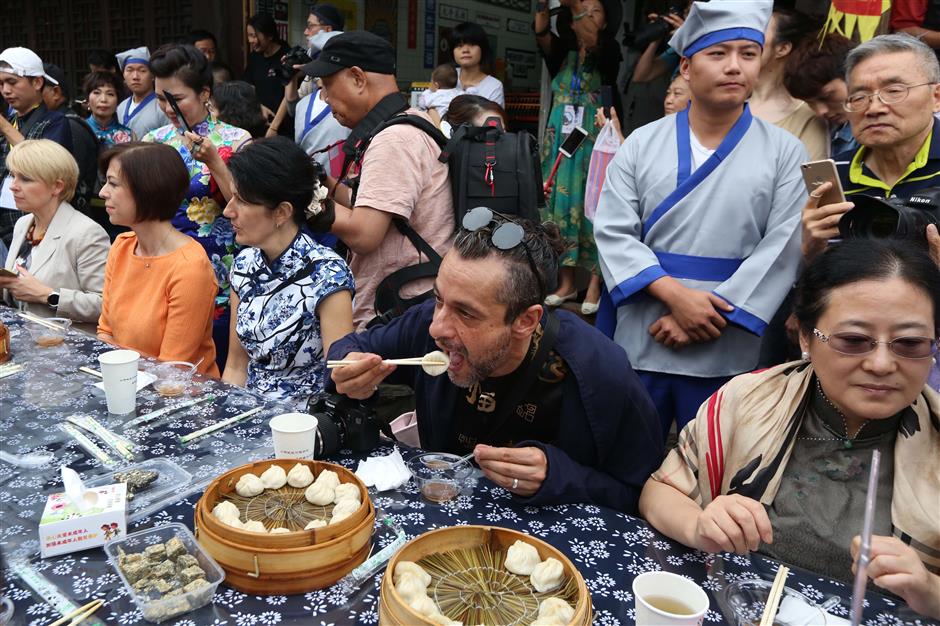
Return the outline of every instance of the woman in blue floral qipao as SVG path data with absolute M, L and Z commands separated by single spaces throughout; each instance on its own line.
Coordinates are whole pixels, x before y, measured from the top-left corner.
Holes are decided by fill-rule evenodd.
M 302 149 L 288 138 L 277 136 L 252 142 L 230 159 L 228 167 L 234 182 L 234 192 L 223 213 L 231 222 L 237 243 L 246 247 L 234 259 L 230 280 L 233 324 L 223 380 L 292 404 L 303 410 L 309 398 L 322 393 L 326 372 L 324 356 L 333 341 L 353 331 L 352 316 L 353 277 L 345 262 L 333 251 L 315 242 L 311 231 L 326 232 L 333 223 L 333 204 L 319 178 L 321 171 Z
M 154 75 L 157 99 L 171 123 L 148 133 L 142 140 L 167 144 L 177 150 L 190 174 L 190 187 L 172 223 L 177 229 L 195 239 L 203 246 L 212 264 L 219 287 L 213 329 L 217 362 L 221 370 L 226 359 L 229 331 L 228 278 L 233 259 L 238 250 L 231 224 L 222 214 L 223 207 L 231 196 L 231 178 L 225 165 L 232 154 L 252 138 L 248 132 L 211 118 L 207 106 L 213 86 L 212 72 L 204 55 L 191 45 L 169 44 L 157 50 L 149 61 Z M 180 119 L 168 100 L 167 93 L 175 100 L 184 119 Z M 187 124 L 194 132 L 186 132 Z

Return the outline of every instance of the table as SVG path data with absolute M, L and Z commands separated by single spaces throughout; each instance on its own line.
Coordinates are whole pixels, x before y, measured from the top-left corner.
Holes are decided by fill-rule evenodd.
M 38 557 L 37 524 L 47 494 L 61 487 L 56 464 L 65 462 L 88 478 L 106 470 L 55 427 L 65 415 L 77 412 L 90 413 L 117 432 L 125 419 L 106 415 L 103 396 L 90 390 L 94 380 L 76 369 L 81 365 L 95 366 L 95 356 L 108 347 L 94 339 L 72 333 L 63 349 L 43 350 L 32 344 L 20 321 L 10 310 L 0 308 L 0 316 L 11 328 L 15 360 L 27 366 L 25 372 L 0 380 L 0 444 L 5 451 L 21 453 L 40 449 L 56 453 L 55 465 L 28 471 L 4 467 L 0 477 L 0 545 L 6 554 L 27 558 L 29 566 L 78 604 L 100 597 L 107 603 L 96 615 L 105 624 L 146 625 L 99 548 L 43 560 Z M 633 624 L 632 578 L 642 572 L 660 569 L 685 574 L 703 586 L 712 598 L 705 624 L 726 624 L 721 591 L 731 581 L 755 577 L 771 580 L 779 564 L 762 556 L 706 555 L 683 547 L 655 532 L 643 521 L 606 508 L 588 504 L 523 507 L 505 490 L 481 477 L 476 486 L 450 503 L 438 505 L 423 501 L 412 483 L 392 492 L 371 495 L 376 507 L 394 518 L 410 539 L 430 529 L 461 524 L 481 524 L 515 528 L 547 541 L 564 552 L 580 570 L 591 593 L 596 625 L 612 626 Z M 204 392 L 212 392 L 225 401 L 198 405 L 133 437 L 147 455 L 168 457 L 193 473 L 195 481 L 158 510 L 131 524 L 128 532 L 179 521 L 192 528 L 193 508 L 205 484 L 232 467 L 273 454 L 266 419 L 286 409 L 245 391 L 208 379 L 200 379 Z M 210 606 L 165 623 L 183 626 L 239 626 L 376 624 L 381 571 L 349 595 L 333 587 L 300 595 L 257 597 L 221 586 Z M 43 626 L 59 615 L 15 576 L 0 589 L 15 602 L 14 624 Z M 788 585 L 819 602 L 835 594 L 844 601 L 829 612 L 847 617 L 849 586 L 794 568 Z M 866 598 L 865 625 L 939 624 L 914 615 L 907 607 L 875 592 Z M 174 437 L 255 405 L 265 406 L 263 412 L 226 430 L 207 437 L 188 448 L 179 448 Z M 148 388 L 138 396 L 139 412 L 151 410 L 166 402 Z M 328 460 L 354 469 L 359 458 L 347 450 Z M 377 550 L 391 540 L 387 533 L 377 536 Z M 392 448 L 383 445 L 374 454 L 387 454 Z M 406 459 L 417 451 L 401 448 Z

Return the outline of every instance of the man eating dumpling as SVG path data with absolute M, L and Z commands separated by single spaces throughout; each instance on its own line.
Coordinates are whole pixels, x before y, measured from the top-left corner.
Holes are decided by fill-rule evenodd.
M 528 504 L 591 502 L 635 514 L 643 482 L 663 458 L 663 438 L 652 402 L 631 367 L 624 350 L 573 314 L 562 310 L 550 313 L 541 303 L 555 288 L 559 253 L 565 248 L 555 225 L 515 221 L 481 206 L 467 213 L 452 248 L 442 260 L 434 285 L 434 299 L 418 304 L 388 324 L 338 340 L 331 348 L 329 358 L 357 362 L 332 370 L 332 384 L 340 394 L 362 400 L 372 397 L 381 382 L 408 384 L 415 389 L 418 430 L 421 448 L 463 454 L 471 453 L 486 476 Z M 382 359 L 417 357 L 439 349 L 449 357 L 447 376 L 433 377 L 419 367 L 386 365 Z

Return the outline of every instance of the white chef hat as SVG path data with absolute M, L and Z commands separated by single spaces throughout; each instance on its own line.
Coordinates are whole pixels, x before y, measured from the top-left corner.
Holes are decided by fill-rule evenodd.
M 122 70 L 124 69 L 126 65 L 133 63 L 142 64 L 149 66 L 150 58 L 150 54 L 149 49 L 145 46 L 119 52 L 115 55 Z
M 709 2 L 694 2 L 686 19 L 669 41 L 669 45 L 681 56 L 689 57 L 708 47 L 731 40 L 745 40 L 754 41 L 763 47 L 764 41 L 764 33 L 770 19 L 773 7 L 773 0 L 713 0 Z

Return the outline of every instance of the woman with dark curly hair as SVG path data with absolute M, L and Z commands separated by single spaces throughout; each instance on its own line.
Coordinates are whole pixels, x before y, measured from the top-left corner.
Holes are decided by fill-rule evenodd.
M 203 53 L 190 45 L 168 44 L 155 52 L 150 59 L 151 69 L 155 77 L 157 99 L 171 123 L 148 133 L 142 141 L 161 143 L 171 146 L 178 152 L 191 178 L 185 197 L 171 223 L 180 231 L 202 244 L 213 266 L 219 287 L 216 305 L 213 334 L 219 363 L 224 363 L 228 339 L 228 275 L 234 256 L 238 249 L 230 223 L 221 213 L 231 194 L 231 177 L 225 164 L 233 153 L 251 138 L 248 132 L 212 118 L 209 114 L 208 103 L 212 94 L 213 78 L 209 64 Z M 184 119 L 180 119 L 170 104 L 167 94 L 174 99 Z M 186 132 L 187 123 L 194 132 Z
M 253 86 L 245 81 L 230 81 L 214 84 L 210 105 L 219 121 L 248 131 L 253 138 L 259 138 L 264 136 L 267 129 L 267 123 L 261 111 L 261 106 Z

